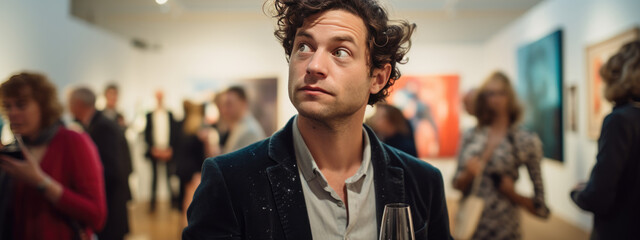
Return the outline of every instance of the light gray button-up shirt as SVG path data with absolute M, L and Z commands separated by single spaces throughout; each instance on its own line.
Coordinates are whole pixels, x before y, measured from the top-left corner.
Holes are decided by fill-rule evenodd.
M 319 169 L 300 133 L 296 118 L 293 124 L 293 135 L 295 154 L 301 181 L 313 239 L 318 240 L 366 240 L 377 239 L 377 226 L 373 167 L 371 161 L 371 150 L 369 136 L 363 127 L 363 136 L 364 146 L 362 163 L 356 174 L 346 180 L 347 198 L 349 214 L 343 202 L 335 190 L 330 187 L 326 179 Z

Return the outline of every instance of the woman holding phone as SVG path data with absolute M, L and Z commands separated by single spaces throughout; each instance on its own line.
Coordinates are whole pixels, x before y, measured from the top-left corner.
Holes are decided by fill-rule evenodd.
M 102 228 L 106 220 L 105 192 L 102 168 L 95 145 L 88 136 L 66 129 L 60 119 L 63 110 L 53 84 L 43 75 L 31 73 L 21 73 L 11 77 L 0 86 L 0 100 L 2 104 L 2 112 L 8 120 L 11 130 L 16 138 L 16 146 L 22 154 L 22 159 L 0 153 L 0 167 L 12 180 L 11 196 L 1 196 L 10 198 L 12 213 L 2 217 L 11 218 L 5 222 L 11 223 L 12 239 L 87 239 L 96 231 Z
M 474 113 L 478 121 L 478 126 L 468 131 L 464 135 L 458 158 L 458 167 L 453 182 L 454 187 L 463 192 L 465 196 L 469 195 L 474 178 L 479 177 L 480 183 L 476 190 L 476 194 L 484 200 L 484 207 L 478 224 L 472 239 L 488 239 L 492 240 L 509 239 L 521 239 L 519 214 L 518 207 L 522 207 L 532 214 L 544 218 L 548 217 L 549 212 L 544 200 L 544 192 L 540 168 L 540 162 L 542 158 L 542 148 L 540 139 L 534 134 L 518 128 L 517 123 L 522 112 L 520 107 L 517 103 L 515 92 L 508 78 L 502 72 L 497 72 L 488 77 L 478 91 L 474 105 Z M 523 196 L 515 191 L 514 185 L 520 175 L 518 170 L 521 165 L 526 165 L 533 184 L 534 196 L 528 197 Z

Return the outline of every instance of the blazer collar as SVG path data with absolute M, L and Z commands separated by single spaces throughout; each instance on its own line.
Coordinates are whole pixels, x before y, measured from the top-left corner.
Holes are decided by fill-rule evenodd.
M 268 148 L 268 154 L 270 158 L 279 164 L 267 168 L 267 173 L 276 206 L 286 239 L 292 240 L 303 239 L 312 239 L 311 230 L 300 178 L 297 167 L 293 145 L 293 134 L 292 129 L 294 117 L 287 124 L 284 128 L 277 132 L 270 138 Z
M 311 239 L 311 231 L 303 192 L 297 167 L 293 145 L 293 116 L 284 128 L 274 134 L 269 140 L 268 153 L 269 157 L 279 164 L 267 168 L 267 173 L 283 228 L 287 239 Z M 371 149 L 371 159 L 374 170 L 374 180 L 376 200 L 376 210 L 379 230 L 385 205 L 391 203 L 405 203 L 404 172 L 402 168 L 393 165 L 398 163 L 391 158 L 390 153 L 384 148 L 382 143 L 368 126 L 364 125 L 369 137 Z
M 404 179 L 404 172 L 403 168 L 393 165 L 400 164 L 395 157 L 391 157 L 392 152 L 387 151 L 387 149 L 383 147 L 383 143 L 379 140 L 373 131 L 365 124 L 365 128 L 367 131 L 370 139 L 371 149 L 371 158 L 374 169 L 374 178 L 376 201 L 376 209 L 379 231 L 384 209 L 386 204 L 395 203 L 407 203 L 405 198 Z

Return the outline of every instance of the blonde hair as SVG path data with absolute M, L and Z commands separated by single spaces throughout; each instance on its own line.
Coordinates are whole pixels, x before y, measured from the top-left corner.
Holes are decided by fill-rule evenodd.
M 626 44 L 612 57 L 607 62 L 600 70 L 600 74 L 607 86 L 604 93 L 606 99 L 616 104 L 623 104 L 628 102 L 633 98 L 640 97 L 640 39 Z
M 184 112 L 184 116 L 185 114 L 183 129 L 184 133 L 189 134 L 196 134 L 202 125 L 204 116 L 204 112 L 203 107 L 201 104 L 194 103 L 190 101 L 186 100 L 183 102 Z

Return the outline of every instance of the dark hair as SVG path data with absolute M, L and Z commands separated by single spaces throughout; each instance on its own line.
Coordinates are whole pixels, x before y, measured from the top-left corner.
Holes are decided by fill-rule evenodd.
M 384 117 L 394 126 L 395 130 L 403 135 L 410 135 L 410 130 L 409 123 L 403 114 L 401 110 L 394 106 L 388 104 L 382 103 L 378 103 L 380 104 L 376 104 L 376 107 L 385 111 Z
M 377 94 L 370 94 L 368 104 L 372 105 L 383 100 L 388 96 L 390 88 L 401 75 L 396 63 L 403 64 L 407 62 L 403 59 L 409 50 L 411 45 L 410 38 L 416 26 L 405 21 L 390 21 L 385 10 L 374 0 L 274 0 L 275 11 L 272 16 L 277 18 L 277 28 L 274 33 L 284 48 L 288 61 L 292 52 L 296 32 L 303 24 L 307 17 L 330 10 L 344 10 L 361 17 L 368 31 L 367 41 L 369 57 L 370 75 L 373 74 L 373 70 L 381 68 L 387 63 L 391 65 L 391 73 L 385 86 Z
M 45 75 L 34 73 L 23 72 L 12 76 L 6 81 L 0 85 L 0 99 L 4 100 L 7 98 L 32 98 L 39 105 L 41 114 L 41 122 L 40 124 L 42 128 L 51 126 L 55 123 L 60 120 L 63 110 L 62 106 L 58 99 L 56 88 L 47 78 Z
M 118 85 L 114 83 L 112 83 L 108 84 L 105 88 L 104 93 L 105 93 L 110 90 L 115 90 L 116 92 L 119 91 Z
M 499 71 L 496 71 L 489 76 L 484 82 L 478 91 L 474 104 L 475 105 L 474 110 L 479 126 L 486 126 L 491 124 L 495 118 L 495 112 L 488 106 L 487 99 L 488 96 L 487 91 L 487 87 L 491 82 L 498 81 L 503 84 L 505 93 L 508 99 L 508 113 L 510 122 L 510 126 L 512 126 L 520 120 L 522 113 L 522 108 L 518 102 L 515 91 L 508 77 L 503 73 Z
M 605 95 L 606 99 L 617 104 L 623 104 L 629 102 L 631 98 L 640 98 L 640 41 L 637 40 L 626 44 L 612 57 L 607 62 L 600 70 L 600 74 L 606 84 Z
M 242 101 L 247 102 L 248 100 L 248 98 L 246 92 L 244 88 L 240 86 L 232 86 L 224 91 L 223 93 L 235 93 Z

